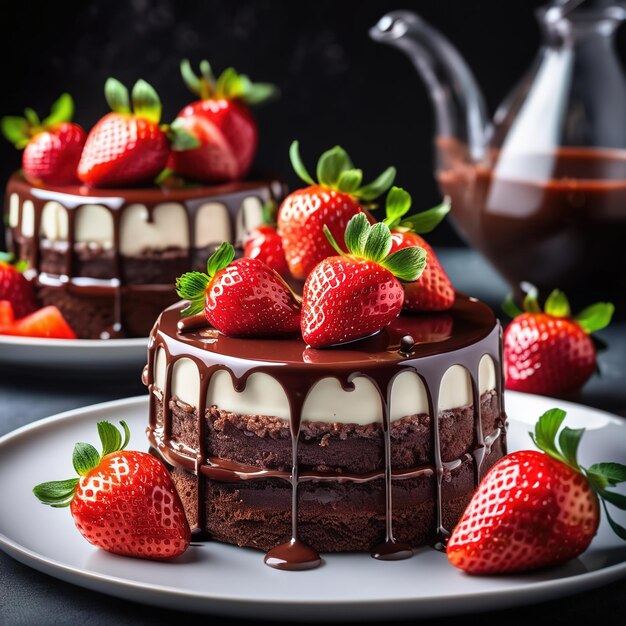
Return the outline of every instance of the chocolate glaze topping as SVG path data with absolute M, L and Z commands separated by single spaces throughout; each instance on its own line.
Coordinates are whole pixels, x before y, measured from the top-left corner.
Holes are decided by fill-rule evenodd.
M 482 477 L 481 468 L 484 457 L 497 437 L 505 437 L 506 417 L 502 400 L 501 327 L 490 308 L 472 298 L 457 293 L 455 304 L 449 312 L 433 315 L 402 315 L 377 334 L 346 346 L 323 350 L 308 348 L 301 339 L 241 339 L 225 337 L 208 325 L 203 315 L 181 320 L 180 313 L 185 304 L 179 303 L 165 310 L 157 321 L 150 337 L 147 364 L 142 377 L 150 392 L 150 420 L 147 432 L 151 443 L 169 463 L 183 468 L 197 475 L 198 491 L 196 537 L 201 536 L 205 527 L 204 485 L 206 479 L 228 482 L 237 482 L 271 477 L 290 481 L 292 488 L 291 521 L 291 540 L 269 551 L 264 560 L 268 565 L 282 569 L 307 569 L 321 564 L 320 556 L 298 539 L 298 484 L 307 480 L 365 482 L 383 477 L 385 481 L 385 537 L 372 553 L 375 558 L 389 560 L 403 559 L 413 554 L 410 546 L 396 542 L 393 532 L 392 481 L 434 474 L 436 511 L 433 545 L 443 547 L 450 531 L 443 526 L 441 488 L 444 474 L 460 464 L 463 459 L 444 463 L 440 455 L 438 397 L 441 381 L 446 371 L 453 365 L 462 365 L 469 373 L 472 385 L 474 414 L 474 439 L 472 453 L 476 486 Z M 385 459 L 384 471 L 360 475 L 346 473 L 298 471 L 298 441 L 303 407 L 308 393 L 319 380 L 334 376 L 346 391 L 353 390 L 356 376 L 366 376 L 378 391 L 382 409 Z M 213 373 L 223 369 L 230 374 L 235 390 L 242 392 L 251 373 L 262 372 L 271 376 L 281 384 L 289 401 L 292 448 L 292 472 L 261 469 L 218 458 L 207 458 L 205 447 L 205 415 L 208 386 Z M 424 382 L 431 417 L 434 455 L 433 465 L 395 471 L 391 464 L 390 404 L 393 382 L 398 375 L 406 370 L 415 372 Z M 199 369 L 200 387 L 197 408 L 198 449 L 194 450 L 172 440 L 172 419 L 170 405 L 173 364 L 181 358 L 191 359 Z M 499 431 L 485 438 L 482 431 L 478 376 L 480 360 L 486 354 L 493 359 L 496 372 L 496 391 L 500 406 Z M 164 349 L 166 360 L 165 389 L 155 388 L 154 365 L 158 348 Z M 163 422 L 157 423 L 157 399 L 162 400 Z
M 173 284 L 131 284 L 124 280 L 120 248 L 122 215 L 128 206 L 138 204 L 146 207 L 149 222 L 153 221 L 153 212 L 158 205 L 172 201 L 183 206 L 187 214 L 189 270 L 192 266 L 193 253 L 196 246 L 196 216 L 200 207 L 208 202 L 218 202 L 226 206 L 230 219 L 230 231 L 235 238 L 237 219 L 244 200 L 249 197 L 257 197 L 262 204 L 271 199 L 279 200 L 284 192 L 282 184 L 275 180 L 249 180 L 221 185 L 180 188 L 159 187 L 127 189 L 93 189 L 81 185 L 59 186 L 36 186 L 28 182 L 18 172 L 9 179 L 5 199 L 5 213 L 9 213 L 9 200 L 14 193 L 19 197 L 18 223 L 8 230 L 8 244 L 14 253 L 29 262 L 28 277 L 40 286 L 56 287 L 87 296 L 112 296 L 114 304 L 114 324 L 101 335 L 103 339 L 125 336 L 122 317 L 122 297 L 133 292 L 146 292 L 173 293 Z M 77 275 L 75 270 L 76 218 L 79 208 L 91 204 L 101 205 L 111 214 L 113 226 L 113 254 L 112 273 L 110 278 L 100 279 Z M 43 211 L 46 204 L 52 201 L 60 203 L 67 211 L 68 221 L 67 241 L 63 247 L 64 269 L 61 274 L 53 275 L 41 271 L 41 247 L 40 230 Z M 22 233 L 23 205 L 26 200 L 32 202 L 34 210 L 34 233 L 31 238 Z M 246 212 L 240 212 L 244 220 Z

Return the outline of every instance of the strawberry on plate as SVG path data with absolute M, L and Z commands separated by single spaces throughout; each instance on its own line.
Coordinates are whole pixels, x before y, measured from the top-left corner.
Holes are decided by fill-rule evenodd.
M 182 109 L 172 124 L 172 129 L 185 131 L 197 140 L 197 147 L 180 151 L 175 146 L 172 153 L 171 169 L 186 178 L 205 183 L 228 182 L 244 178 L 249 170 L 257 150 L 258 138 L 257 124 L 249 108 L 274 96 L 278 92 L 273 85 L 266 83 L 252 83 L 248 77 L 238 73 L 232 68 L 228 68 L 215 80 L 209 62 L 204 59 L 200 64 L 200 77 L 194 73 L 188 60 L 181 62 L 181 74 L 188 88 L 201 98 Z
M 618 463 L 598 463 L 586 468 L 579 466 L 576 454 L 585 429 L 563 428 L 557 439 L 557 434 L 567 414 L 559 409 L 551 409 L 541 416 L 531 437 L 541 451 L 523 450 L 506 455 L 495 464 L 484 477 L 449 540 L 446 551 L 451 563 L 468 573 L 483 575 L 511 573 L 558 565 L 576 557 L 587 549 L 597 530 L 600 517 L 600 499 L 610 526 L 619 537 L 626 540 L 626 530 L 610 517 L 607 502 L 626 510 L 626 496 L 607 489 L 626 481 L 626 466 Z
M 410 194 L 401 188 L 393 187 L 387 196 L 386 203 L 386 222 L 392 233 L 392 252 L 411 246 L 419 246 L 425 250 L 427 256 L 426 267 L 417 281 L 403 284 L 405 295 L 403 309 L 410 311 L 441 311 L 449 309 L 454 304 L 455 292 L 451 282 L 432 248 L 421 235 L 431 232 L 450 211 L 450 202 L 448 197 L 439 205 L 431 209 L 406 217 L 412 202 Z
M 300 157 L 298 141 L 294 141 L 290 148 L 290 157 L 293 168 L 300 178 L 309 185 L 288 195 L 280 206 L 278 216 L 278 231 L 282 237 L 284 250 L 291 274 L 297 279 L 305 279 L 314 266 L 327 257 L 334 255 L 334 250 L 324 233 L 324 227 L 328 228 L 336 242 L 345 251 L 344 233 L 350 219 L 367 208 L 367 203 L 371 203 L 391 186 L 395 177 L 396 169 L 390 166 L 371 183 L 362 186 L 363 172 L 353 166 L 351 159 L 343 148 L 336 146 L 322 154 L 317 164 L 317 184 L 308 172 Z
M 347 254 L 339 247 L 328 228 L 324 227 L 324 232 L 332 246 L 339 255 L 326 258 L 313 268 L 305 283 L 303 293 L 301 327 L 303 339 L 311 348 L 319 348 L 342 344 L 369 336 L 381 330 L 400 314 L 404 297 L 401 281 L 416 281 L 425 267 L 426 255 L 420 247 L 406 247 L 390 255 L 391 233 L 384 223 L 371 224 L 363 212 L 357 214 L 348 222 L 345 232 L 345 242 L 348 250 Z
M 106 420 L 96 424 L 102 447 L 101 454 L 90 443 L 76 443 L 73 453 L 73 465 L 80 478 L 42 483 L 34 487 L 33 493 L 41 502 L 56 508 L 69 506 L 74 521 L 81 535 L 92 544 L 106 551 L 125 556 L 157 560 L 169 559 L 183 554 L 190 542 L 190 530 L 181 501 L 170 476 L 164 464 L 148 453 L 126 450 L 130 437 L 128 426 L 123 420 L 124 441 L 118 428 Z
M 504 333 L 504 363 L 506 388 L 514 390 L 545 395 L 555 395 L 578 389 L 588 380 L 596 368 L 596 351 L 590 334 L 609 325 L 615 308 L 611 303 L 599 303 L 589 306 L 576 316 L 572 317 L 568 300 L 562 292 L 555 290 L 547 297 L 543 313 L 537 301 L 537 292 L 533 290 L 524 298 L 524 313 L 509 298 L 502 308 L 513 318 Z
M 76 171 L 86 138 L 84 130 L 79 126 L 71 122 L 74 111 L 74 104 L 70 94 L 64 93 L 52 105 L 50 115 L 41 121 L 33 109 L 26 109 L 24 118 L 17 116 L 5 116 L 0 121 L 1 130 L 5 137 L 19 149 L 23 149 L 22 162 L 24 176 L 33 184 L 68 185 L 78 182 Z
M 249 233 L 244 243 L 243 253 L 245 257 L 256 258 L 263 262 L 282 276 L 289 278 L 290 274 L 282 244 L 282 239 L 277 231 L 274 217 L 276 208 L 274 203 L 267 203 L 264 207 L 264 223 Z
M 280 275 L 258 259 L 244 257 L 233 261 L 235 253 L 233 246 L 225 241 L 208 260 L 206 274 L 199 272 L 189 272 L 176 279 L 177 294 L 191 303 L 182 311 L 183 315 L 196 315 L 203 311 L 210 324 L 223 334 L 232 337 L 277 337 L 297 334 L 300 327 L 300 303 Z
M 170 148 L 170 140 L 168 136 L 168 128 L 159 126 L 162 108 L 160 100 L 155 90 L 145 80 L 138 80 L 132 90 L 132 112 L 128 91 L 125 86 L 112 77 L 105 82 L 105 97 L 112 111 L 97 122 L 88 135 L 78 167 L 78 175 L 81 181 L 92 187 L 120 187 L 138 185 L 152 182 L 164 169 L 168 159 Z
M 10 302 L 15 318 L 21 318 L 31 313 L 37 309 L 37 305 L 32 284 L 23 276 L 23 272 L 27 267 L 27 263 L 24 261 L 13 262 L 13 255 L 9 253 L 0 252 L 0 300 L 4 300 Z

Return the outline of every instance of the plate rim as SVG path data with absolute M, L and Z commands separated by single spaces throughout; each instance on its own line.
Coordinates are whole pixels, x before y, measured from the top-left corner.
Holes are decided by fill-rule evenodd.
M 384 599 L 280 599 L 248 598 L 226 594 L 212 595 L 209 589 L 201 592 L 134 580 L 109 574 L 94 572 L 50 558 L 18 543 L 0 531 L 0 549 L 16 560 L 43 573 L 75 585 L 88 588 L 98 592 L 150 604 L 178 609 L 164 600 L 169 599 L 192 601 L 196 610 L 220 608 L 226 614 L 239 615 L 234 604 L 244 606 L 247 611 L 254 607 L 276 609 L 276 614 L 264 613 L 263 617 L 285 619 L 293 616 L 288 609 L 314 607 L 318 610 L 349 609 L 358 606 L 373 608 L 394 603 L 396 619 L 409 614 L 411 609 L 426 609 L 422 616 L 449 615 L 461 612 L 474 612 L 534 603 L 602 586 L 626 576 L 626 561 L 609 565 L 600 569 L 555 579 L 516 583 L 516 588 L 491 589 L 486 591 L 458 592 L 444 596 L 400 596 Z M 139 408 L 148 402 L 148 395 L 138 395 L 125 398 L 93 404 L 66 411 L 32 422 L 0 436 L 0 449 L 36 431 L 44 431 L 59 422 L 73 421 L 89 413 L 124 408 Z M 568 407 L 587 408 L 609 419 L 609 423 L 626 427 L 624 420 L 615 414 L 579 403 L 556 399 L 566 411 Z M 545 401 L 547 397 L 506 390 L 506 396 L 533 397 Z M 336 618 L 346 621 L 362 620 L 364 616 L 356 611 L 353 616 L 345 615 Z M 497 606 L 481 607 L 480 600 L 489 598 L 496 601 Z M 137 599 L 133 592 L 149 594 L 149 599 Z M 319 618 L 319 612 L 316 616 L 299 616 L 303 622 Z M 443 602 L 455 605 L 443 611 L 438 608 Z M 471 606 L 458 607 L 457 603 L 470 602 Z M 527 597 L 536 591 L 536 599 Z M 376 614 L 369 619 L 377 619 Z

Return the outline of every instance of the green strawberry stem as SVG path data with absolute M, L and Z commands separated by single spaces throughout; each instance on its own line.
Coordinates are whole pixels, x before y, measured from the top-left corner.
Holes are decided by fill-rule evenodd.
M 217 272 L 225 268 L 231 264 L 235 256 L 235 251 L 233 245 L 227 242 L 223 242 L 216 251 L 212 254 L 207 263 L 207 274 L 195 271 L 186 273 L 176 279 L 176 290 L 179 297 L 190 302 L 188 306 L 180 312 L 183 317 L 199 314 L 204 310 L 204 306 L 207 288 Z
M 403 189 L 398 187 L 392 187 L 389 192 L 386 199 L 386 216 L 384 223 L 388 225 L 389 229 L 401 232 L 413 232 L 419 234 L 426 234 L 434 230 L 451 210 L 451 200 L 447 195 L 444 199 L 442 203 L 428 210 L 420 212 L 408 217 L 404 217 L 411 207 L 412 200 L 410 194 Z
M 362 185 L 363 173 L 361 169 L 354 168 L 352 161 L 346 151 L 338 145 L 322 154 L 317 163 L 316 172 L 319 185 L 323 187 L 351 195 L 364 202 L 371 202 L 387 191 L 395 179 L 396 171 L 395 167 L 389 167 L 385 170 L 373 181 L 366 185 Z M 309 185 L 316 185 L 315 181 L 306 168 L 299 153 L 299 142 L 295 139 L 290 146 L 289 154 L 293 169 L 300 178 Z
M 200 76 L 196 75 L 191 66 L 189 60 L 185 59 L 180 63 L 180 70 L 184 82 L 191 92 L 198 96 L 203 100 L 212 99 L 239 100 L 248 105 L 255 105 L 260 104 L 277 96 L 279 91 L 274 85 L 267 83 L 253 83 L 245 74 L 238 74 L 234 68 L 228 68 L 216 79 L 207 60 L 200 61 Z
M 607 502 L 622 510 L 626 510 L 626 496 L 607 489 L 626 481 L 626 465 L 614 462 L 593 464 L 589 468 L 585 468 L 580 465 L 577 458 L 578 448 L 585 429 L 572 429 L 565 427 L 558 433 L 566 416 L 566 412 L 557 408 L 545 412 L 539 419 L 535 426 L 534 432 L 529 434 L 536 447 L 555 459 L 567 465 L 572 469 L 586 477 L 590 485 L 601 501 L 610 526 L 619 537 L 626 540 L 626 529 L 612 519 L 607 506 Z
M 346 227 L 344 238 L 349 252 L 348 256 L 339 246 L 326 225 L 322 228 L 328 240 L 339 255 L 372 261 L 386 268 L 395 276 L 404 282 L 412 282 L 418 279 L 426 266 L 426 252 L 418 246 L 414 246 L 401 249 L 390 255 L 389 253 L 392 246 L 391 232 L 386 224 L 382 222 L 371 225 L 365 214 L 361 212 L 352 217 Z
M 610 324 L 615 308 L 611 302 L 601 302 L 588 306 L 579 313 L 572 317 L 569 301 L 565 294 L 556 288 L 550 294 L 545 302 L 544 309 L 545 313 L 554 317 L 572 319 L 577 322 L 586 334 L 591 334 L 604 328 Z M 509 317 L 514 318 L 524 313 L 541 313 L 541 308 L 538 301 L 538 291 L 534 286 L 526 284 L 527 292 L 523 304 L 523 310 L 518 307 L 513 298 L 512 294 L 508 294 L 502 305 L 502 309 Z
M 105 421 L 98 422 L 97 427 L 102 447 L 102 453 L 98 453 L 95 447 L 88 443 L 80 442 L 75 445 L 72 458 L 74 468 L 79 476 L 84 476 L 99 465 L 101 461 L 106 455 L 123 450 L 127 447 L 130 440 L 130 431 L 126 422 L 120 421 L 124 434 L 123 438 L 118 428 L 109 422 Z M 69 506 L 74 497 L 79 478 L 72 478 L 66 480 L 45 482 L 35 486 L 33 490 L 34 495 L 44 504 L 57 508 L 61 508 Z
M 24 112 L 24 117 L 14 116 L 5 116 L 0 119 L 0 129 L 7 140 L 14 144 L 16 148 L 23 149 L 34 136 L 44 131 L 51 130 L 63 123 L 71 121 L 74 113 L 74 103 L 70 94 L 64 93 L 52 104 L 50 113 L 42 122 L 33 109 L 27 108 Z
M 122 114 L 132 114 L 136 116 L 158 124 L 161 118 L 162 111 L 162 107 L 160 99 L 157 93 L 152 86 L 143 79 L 139 79 L 133 86 L 132 93 L 130 97 L 128 90 L 121 82 L 114 78 L 108 78 L 105 84 L 105 98 L 112 111 Z

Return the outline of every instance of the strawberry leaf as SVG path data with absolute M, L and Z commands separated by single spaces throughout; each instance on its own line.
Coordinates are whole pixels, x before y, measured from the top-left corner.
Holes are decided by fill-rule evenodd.
M 162 110 L 161 102 L 157 93 L 153 87 L 143 79 L 139 79 L 133 87 L 132 94 L 133 111 L 136 116 L 158 124 L 161 118 Z
M 70 503 L 73 498 L 79 478 L 73 478 L 66 480 L 45 482 L 35 486 L 33 490 L 34 495 L 44 504 L 50 505 L 55 507 L 66 506 Z
M 215 77 L 212 70 L 211 66 L 208 60 L 205 59 L 200 62 L 199 66 L 202 78 L 208 83 L 214 85 L 216 81 Z
M 388 226 L 382 222 L 379 222 L 370 227 L 368 235 L 363 252 L 365 257 L 376 263 L 381 263 L 388 255 L 391 249 L 392 244 L 391 235 Z
M 45 128 L 50 128 L 66 122 L 70 122 L 74 113 L 74 103 L 71 95 L 67 93 L 63 93 L 52 105 L 50 115 L 43 120 L 42 125 Z
M 112 111 L 120 113 L 130 113 L 130 102 L 128 90 L 121 82 L 114 78 L 108 78 L 105 84 L 105 98 Z
M 540 313 L 541 309 L 538 302 L 538 292 L 537 288 L 533 285 L 529 283 L 523 283 L 523 286 L 526 292 L 523 302 L 523 308 L 525 312 L 532 313 Z
M 517 305 L 514 300 L 512 293 L 508 293 L 505 299 L 502 303 L 501 307 L 504 313 L 512 319 L 523 313 L 523 312 Z
M 381 264 L 399 279 L 406 282 L 413 282 L 419 279 L 426 265 L 426 252 L 422 248 L 415 246 L 411 246 L 400 250 L 388 256 Z
M 296 173 L 302 180 L 310 185 L 314 185 L 315 183 L 302 161 L 299 152 L 299 142 L 295 139 L 290 146 L 289 154 L 291 163 L 293 168 Z
M 587 472 L 602 480 L 606 486 L 615 486 L 620 483 L 626 482 L 626 465 L 608 462 L 609 463 L 598 463 L 590 466 L 587 470 Z
M 25 108 L 24 113 L 25 117 L 30 125 L 37 128 L 41 126 L 41 123 L 38 114 L 31 108 Z
M 96 467 L 97 467 L 101 459 L 100 455 L 94 446 L 90 444 L 81 442 L 75 445 L 73 455 L 73 464 L 74 468 L 79 475 L 83 476 Z
M 5 116 L 0 119 L 0 129 L 5 138 L 17 148 L 22 149 L 27 145 L 31 137 L 30 130 L 31 127 L 29 123 L 25 118 L 17 116 Z
M 130 437 L 130 432 L 128 426 L 122 419 L 121 424 L 124 430 L 124 442 L 118 428 L 109 422 L 105 421 L 98 422 L 97 426 L 98 432 L 102 446 L 102 458 L 108 454 L 122 450 L 127 447 Z
M 316 173 L 319 183 L 323 186 L 334 188 L 336 187 L 342 172 L 353 168 L 353 165 L 346 151 L 339 146 L 335 146 L 322 154 L 318 161 Z
M 338 244 L 334 238 L 332 234 L 326 225 L 323 226 L 323 231 L 327 239 L 331 245 L 340 256 L 345 256 L 345 253 Z M 344 237 L 345 239 L 345 234 Z
M 432 208 L 413 215 L 401 221 L 400 226 L 419 234 L 428 234 L 434 230 L 451 210 L 451 202 L 450 198 L 446 196 L 442 203 Z
M 412 200 L 410 194 L 402 188 L 395 186 L 393 186 L 389 191 L 386 198 L 386 216 L 384 223 L 388 226 L 390 230 L 399 224 L 401 219 L 410 209 Z
M 364 213 L 359 213 L 350 219 L 346 227 L 344 238 L 348 251 L 352 254 L 360 257 L 364 256 L 364 252 L 369 234 L 369 221 Z
M 389 167 L 375 179 L 375 180 L 359 189 L 354 195 L 361 200 L 368 202 L 374 200 L 387 191 L 392 185 L 396 175 L 396 171 L 395 167 Z
M 209 277 L 213 278 L 218 271 L 227 267 L 233 261 L 235 254 L 234 246 L 227 242 L 223 242 L 216 251 L 212 254 L 207 263 L 207 270 Z
M 579 313 L 575 318 L 577 322 L 581 327 L 585 333 L 590 334 L 606 327 L 611 321 L 615 308 L 613 304 L 608 302 L 601 302 L 589 306 Z
M 577 471 L 580 471 L 580 467 L 577 460 L 577 454 L 580 441 L 585 431 L 585 428 L 577 429 L 570 429 L 569 427 L 565 427 L 561 432 L 558 440 L 562 455 L 570 466 Z
M 604 499 L 601 500 L 604 509 L 607 520 L 611 528 L 615 533 L 619 537 L 624 540 L 626 540 L 626 529 L 619 524 L 613 520 L 609 513 L 606 503 Z
M 206 292 L 210 279 L 206 274 L 199 272 L 188 272 L 177 278 L 176 283 L 176 292 L 181 298 L 190 302 L 188 306 L 181 311 L 181 316 L 187 316 L 199 314 L 204 310 Z
M 337 183 L 337 187 L 339 191 L 350 194 L 357 190 L 361 185 L 363 174 L 362 170 L 358 169 L 349 169 L 341 172 Z
M 255 83 L 249 82 L 249 86 L 244 91 L 242 95 L 242 100 L 247 104 L 252 106 L 260 104 L 276 98 L 280 95 L 280 92 L 275 85 L 268 83 Z
M 170 141 L 170 146 L 173 151 L 185 151 L 194 149 L 200 147 L 200 141 L 193 135 L 185 129 L 185 121 L 181 118 L 176 118 L 169 126 L 167 129 L 167 136 Z
M 603 499 L 612 504 L 621 510 L 626 510 L 626 496 L 618 493 L 609 491 L 605 489 L 599 490 L 599 494 Z
M 566 412 L 558 408 L 554 408 L 547 411 L 540 417 L 536 424 L 534 433 L 529 433 L 534 444 L 540 449 L 559 461 L 566 462 L 563 456 L 556 447 L 556 435 L 566 416 Z
M 201 85 L 201 81 L 192 69 L 190 61 L 187 59 L 183 59 L 180 64 L 180 70 L 183 81 L 190 91 L 195 95 L 200 96 Z
M 567 298 L 563 292 L 555 288 L 550 294 L 546 300 L 544 307 L 544 310 L 546 314 L 556 317 L 567 318 L 571 316 L 571 310 L 569 302 Z

